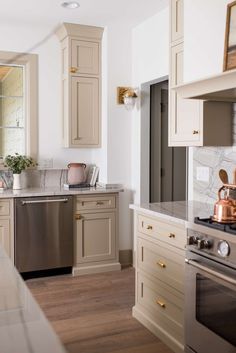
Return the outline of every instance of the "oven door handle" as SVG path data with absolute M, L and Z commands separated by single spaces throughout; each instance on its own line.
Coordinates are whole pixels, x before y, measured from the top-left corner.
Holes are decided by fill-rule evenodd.
M 225 281 L 231 284 L 236 284 L 236 280 L 230 277 L 217 272 L 207 267 L 201 265 L 197 262 L 194 260 L 189 259 L 185 259 L 185 263 L 191 265 L 196 268 L 206 272 L 207 273 Z

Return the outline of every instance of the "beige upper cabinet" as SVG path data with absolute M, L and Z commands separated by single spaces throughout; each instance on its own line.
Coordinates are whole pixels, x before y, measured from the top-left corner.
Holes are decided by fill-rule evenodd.
M 76 71 L 74 73 L 79 75 L 80 74 L 99 75 L 100 71 L 99 58 L 99 43 L 89 42 L 86 41 L 72 40 L 72 46 L 71 50 L 72 52 L 71 59 L 71 63 L 72 71 Z
M 169 102 L 169 146 L 228 146 L 232 144 L 232 107 L 231 103 L 219 102 L 211 102 L 187 99 L 182 99 L 173 88 L 183 83 L 184 53 L 184 44 L 182 31 L 183 27 L 180 22 L 183 22 L 183 1 L 171 0 L 171 36 L 170 49 Z
M 73 146 L 88 145 L 88 146 L 93 145 L 95 146 L 99 144 L 100 129 L 98 111 L 99 113 L 99 82 L 98 78 L 78 77 L 72 77 L 71 82 L 71 100 L 73 103 L 71 107 L 71 124 L 72 128 L 71 133 L 71 143 Z
M 183 34 L 184 36 L 183 29 L 183 0 L 171 0 L 170 4 L 171 14 L 171 22 L 170 26 L 171 38 L 171 42 L 174 42 L 183 40 Z
M 63 104 L 62 108 L 63 120 L 63 143 L 65 147 L 74 148 L 96 148 L 101 146 L 101 43 L 103 32 L 103 28 L 66 23 L 64 23 L 57 32 L 57 34 L 61 42 L 62 72 L 62 100 Z

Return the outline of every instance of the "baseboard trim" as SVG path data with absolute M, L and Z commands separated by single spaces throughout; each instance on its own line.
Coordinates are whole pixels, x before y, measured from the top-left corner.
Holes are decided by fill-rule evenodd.
M 134 265 L 133 264 L 133 253 L 131 249 L 126 249 L 128 250 L 120 250 L 119 253 L 119 261 L 122 267 L 126 267 Z
M 82 275 L 93 274 L 105 272 L 116 271 L 120 271 L 121 269 L 121 264 L 119 263 L 112 263 L 110 264 L 92 265 L 85 267 L 73 267 L 73 268 L 72 272 L 73 276 Z
M 134 318 L 135 318 L 142 324 L 150 331 L 162 341 L 176 353 L 184 353 L 184 346 L 174 338 L 171 336 L 153 321 L 142 312 L 135 306 L 132 309 L 132 314 Z

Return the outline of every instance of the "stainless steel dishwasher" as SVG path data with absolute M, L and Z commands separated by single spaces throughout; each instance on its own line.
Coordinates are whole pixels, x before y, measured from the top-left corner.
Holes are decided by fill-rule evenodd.
M 20 273 L 62 268 L 71 267 L 73 264 L 73 200 L 72 196 L 53 196 L 45 197 L 19 198 L 15 199 L 14 209 L 15 213 L 15 263 L 16 267 Z

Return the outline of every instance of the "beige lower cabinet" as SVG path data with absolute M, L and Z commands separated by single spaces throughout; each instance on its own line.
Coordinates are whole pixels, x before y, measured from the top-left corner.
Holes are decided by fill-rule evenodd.
M 137 211 L 135 214 L 136 219 L 135 223 L 137 228 L 135 229 L 136 245 L 136 264 L 135 305 L 133 308 L 133 316 L 137 319 L 171 348 L 175 352 L 180 353 L 184 352 L 184 315 L 183 311 L 184 305 L 184 267 L 186 236 L 186 231 L 185 226 L 177 223 L 163 220 L 157 217 L 150 217 Z
M 103 272 L 107 271 L 120 270 L 120 264 L 118 258 L 119 255 L 118 250 L 118 194 L 109 194 L 104 196 L 86 195 L 85 197 L 79 196 L 76 199 L 75 230 L 75 264 L 73 270 L 73 275 L 83 274 Z
M 8 199 L 0 201 L 0 243 L 8 255 L 12 260 L 14 263 L 14 231 L 13 210 L 13 199 Z

